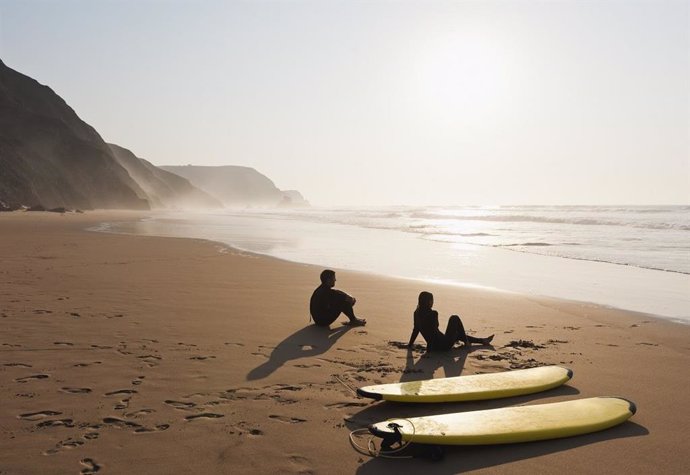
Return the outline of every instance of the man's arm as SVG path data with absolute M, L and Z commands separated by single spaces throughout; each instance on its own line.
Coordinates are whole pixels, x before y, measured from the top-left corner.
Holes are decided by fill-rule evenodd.
M 356 301 L 356 299 L 345 292 L 335 289 L 331 289 L 331 291 L 343 297 L 346 301 L 350 303 L 350 305 L 354 305 Z

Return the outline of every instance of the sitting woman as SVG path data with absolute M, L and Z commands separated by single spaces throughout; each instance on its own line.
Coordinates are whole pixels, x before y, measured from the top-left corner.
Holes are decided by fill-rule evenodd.
M 492 340 L 494 335 L 484 338 L 477 338 L 466 334 L 461 320 L 457 315 L 453 315 L 449 318 L 446 329 L 445 334 L 439 330 L 438 312 L 432 309 L 434 300 L 433 295 L 429 292 L 424 291 L 419 294 L 418 301 L 418 305 L 414 313 L 414 326 L 407 348 L 411 348 L 420 331 L 427 344 L 427 351 L 446 351 L 452 348 L 456 342 L 462 341 L 467 349 L 472 342 L 488 346 Z

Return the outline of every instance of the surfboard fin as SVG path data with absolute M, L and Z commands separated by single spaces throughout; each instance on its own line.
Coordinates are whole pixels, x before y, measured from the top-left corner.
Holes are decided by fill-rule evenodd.
M 370 431 L 375 435 L 382 438 L 381 447 L 381 451 L 390 451 L 395 450 L 393 446 L 395 444 L 402 444 L 402 435 L 400 431 L 402 425 L 392 422 L 386 426 L 394 432 L 384 432 L 386 433 L 379 432 L 378 434 L 370 428 Z
M 386 427 L 392 431 L 382 431 L 373 426 L 369 426 L 369 430 L 374 436 L 382 438 L 381 439 L 379 456 L 394 458 L 400 457 L 405 458 L 418 458 L 427 459 L 435 462 L 443 459 L 445 454 L 443 447 L 439 445 L 416 444 L 402 441 L 401 425 L 391 421 Z

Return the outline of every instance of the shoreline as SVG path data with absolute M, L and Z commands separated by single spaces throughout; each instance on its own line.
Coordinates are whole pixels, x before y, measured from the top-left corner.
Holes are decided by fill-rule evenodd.
M 195 228 L 190 235 L 187 230 L 173 230 L 163 227 L 149 229 L 137 225 L 155 223 L 158 216 L 152 214 L 136 222 L 121 222 L 104 232 L 165 237 L 177 237 L 208 240 L 244 252 L 282 260 L 288 262 L 366 273 L 383 278 L 394 278 L 466 288 L 474 288 L 525 295 L 539 298 L 556 299 L 579 303 L 600 305 L 605 308 L 628 311 L 690 326 L 689 302 L 685 294 L 690 281 L 686 283 L 679 280 L 688 274 L 592 260 L 551 256 L 508 249 L 466 244 L 491 254 L 476 256 L 487 261 L 487 266 L 475 266 L 463 272 L 466 280 L 455 278 L 418 277 L 406 275 L 403 268 L 390 271 L 379 266 L 367 268 L 365 261 L 346 261 L 334 266 L 319 263 L 298 253 L 294 256 L 282 255 L 278 252 L 252 250 L 238 245 L 221 233 L 215 236 L 199 236 Z M 522 278 L 501 278 L 502 268 L 521 268 Z M 573 275 L 554 286 L 548 274 Z M 643 283 L 656 277 L 656 291 L 651 290 Z M 175 222 L 186 223 L 186 219 L 178 214 L 167 215 Z M 596 281 L 595 285 L 586 290 L 579 289 L 583 281 Z M 551 286 L 545 293 L 542 289 L 544 283 Z M 389 230 L 373 229 L 376 233 Z M 508 252 L 502 258 L 498 253 Z M 322 261 L 328 258 L 322 255 Z
M 459 313 L 472 334 L 496 333 L 493 348 L 476 348 L 429 356 L 398 349 L 409 337 L 419 283 L 338 269 L 338 287 L 357 297 L 356 311 L 369 320 L 366 328 L 333 327 L 331 334 L 308 324 L 308 300 L 321 268 L 238 251 L 218 252 L 217 242 L 186 238 L 175 239 L 84 231 L 84 225 L 106 219 L 130 219 L 147 213 L 96 212 L 73 216 L 43 214 L 1 217 L 0 280 L 0 394 L 6 404 L 0 431 L 0 473 L 74 473 L 93 463 L 112 473 L 286 472 L 392 474 L 404 469 L 434 473 L 549 473 L 567 465 L 574 473 L 596 473 L 603 466 L 613 473 L 684 473 L 690 466 L 684 442 L 690 423 L 687 371 L 690 361 L 690 328 L 685 325 L 591 304 L 428 283 L 423 288 L 434 292 L 442 326 L 450 313 Z M 541 403 L 605 395 L 621 396 L 636 402 L 639 411 L 629 422 L 602 432 L 572 438 L 514 445 L 448 449 L 445 461 L 435 465 L 423 460 L 366 459 L 349 447 L 348 432 L 386 418 Z M 419 407 L 362 401 L 345 388 L 397 381 L 500 371 L 554 363 L 572 368 L 575 377 L 565 386 L 543 393 L 494 401 Z M 510 346 L 521 339 L 535 346 Z

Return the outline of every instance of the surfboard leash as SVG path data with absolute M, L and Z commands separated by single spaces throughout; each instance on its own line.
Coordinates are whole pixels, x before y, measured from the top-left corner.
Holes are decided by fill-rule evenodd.
M 368 428 L 361 428 L 350 431 L 349 439 L 351 444 L 355 450 L 361 454 L 376 458 L 378 457 L 395 459 L 406 458 L 413 458 L 413 455 L 400 455 L 394 456 L 407 448 L 412 442 L 411 440 L 406 442 L 401 441 L 398 448 L 386 450 L 382 447 L 377 451 L 374 441 L 375 436 L 371 435 L 367 441 L 367 447 L 365 448 L 358 444 L 355 440 L 355 436 L 364 433 L 370 433 Z M 411 436 L 413 437 L 415 433 L 415 429 L 414 425 L 410 420 L 403 418 L 398 418 L 396 419 L 392 419 L 389 426 L 393 428 L 396 434 L 401 435 L 403 434 L 400 432 L 401 426 L 392 421 L 401 420 L 407 422 L 412 428 L 412 432 Z
M 352 392 L 355 396 L 360 397 L 355 389 L 344 381 L 338 374 L 334 374 L 333 377 L 347 389 Z

